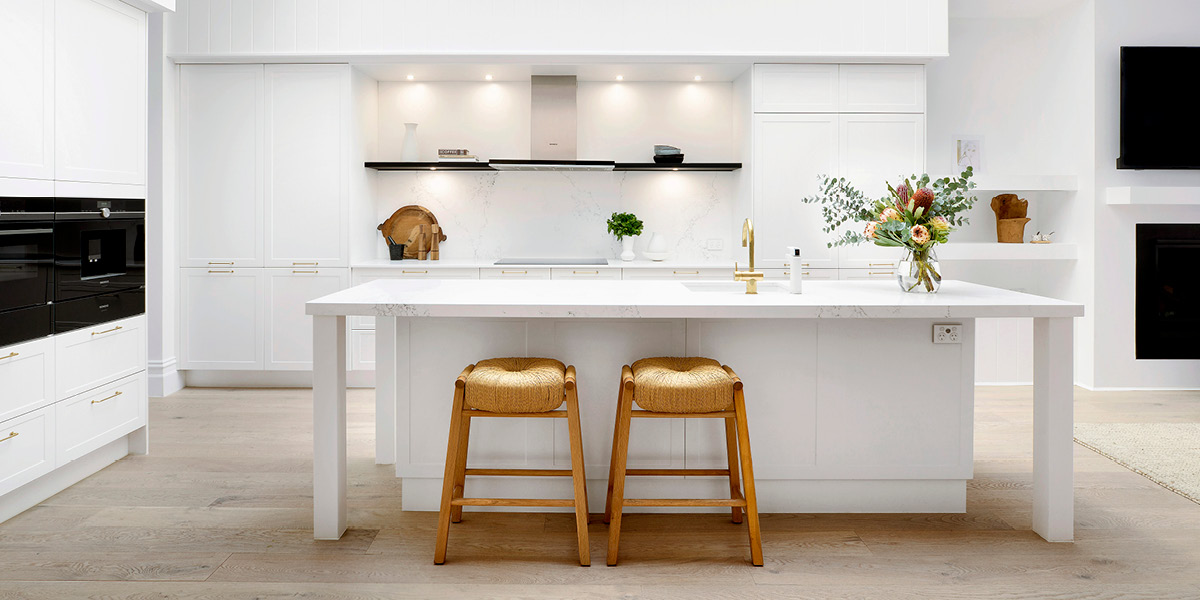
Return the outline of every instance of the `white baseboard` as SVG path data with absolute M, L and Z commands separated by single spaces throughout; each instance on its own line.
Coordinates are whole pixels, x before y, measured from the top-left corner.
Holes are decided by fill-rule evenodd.
M 246 371 L 224 370 L 184 370 L 182 380 L 186 387 L 202 387 L 289 388 L 312 388 L 312 371 Z M 347 386 L 351 388 L 368 388 L 374 386 L 374 371 L 347 371 Z
M 177 368 L 177 361 L 175 357 L 169 357 L 159 361 L 149 361 L 147 373 L 148 377 L 149 396 L 156 398 L 166 397 L 184 388 L 184 379 L 182 374 Z
M 3 522 L 41 503 L 70 486 L 84 479 L 127 455 L 129 451 L 129 436 L 123 436 L 110 443 L 0 497 L 0 522 Z
M 1194 387 L 1124 387 L 1090 386 L 1080 383 L 1076 383 L 1076 385 L 1089 391 L 1104 392 L 1120 392 L 1143 391 L 1200 391 L 1200 388 Z

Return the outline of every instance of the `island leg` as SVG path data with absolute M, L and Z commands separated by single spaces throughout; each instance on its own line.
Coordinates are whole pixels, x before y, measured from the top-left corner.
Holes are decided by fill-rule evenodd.
M 393 317 L 375 317 L 376 350 L 375 357 L 376 361 L 375 382 L 376 392 L 375 437 L 376 442 L 375 459 L 376 464 L 394 464 L 396 460 L 396 426 L 395 419 L 397 404 L 397 370 L 396 366 L 397 350 L 397 319 Z
M 346 509 L 346 337 L 344 316 L 313 316 L 313 323 L 313 466 L 314 538 L 325 540 L 335 540 L 340 538 L 347 526 Z
M 1049 542 L 1067 542 L 1073 540 L 1073 320 L 1069 318 L 1034 318 L 1034 402 L 1033 487 L 1034 499 L 1032 515 L 1033 530 Z

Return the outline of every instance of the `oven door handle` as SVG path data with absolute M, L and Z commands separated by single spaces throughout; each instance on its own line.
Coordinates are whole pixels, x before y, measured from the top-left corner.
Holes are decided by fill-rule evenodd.
M 12 212 L 6 213 L 0 212 L 0 222 L 9 221 L 53 220 L 55 213 L 51 212 Z
M 5 230 L 0 230 L 0 236 L 17 235 L 51 234 L 53 230 L 49 228 L 39 228 L 35 229 Z
M 110 216 L 105 217 L 98 212 L 58 212 L 54 213 L 54 220 L 61 221 L 94 220 L 100 221 L 128 220 L 145 218 L 146 214 L 144 211 L 118 211 L 110 213 Z

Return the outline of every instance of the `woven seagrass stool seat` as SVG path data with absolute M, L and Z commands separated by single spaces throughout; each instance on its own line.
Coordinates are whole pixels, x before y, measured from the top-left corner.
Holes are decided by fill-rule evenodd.
M 434 563 L 445 563 L 450 524 L 461 522 L 463 506 L 572 507 L 575 511 L 580 565 L 590 565 L 588 538 L 588 510 L 575 368 L 549 358 L 495 358 L 481 361 L 464 369 L 456 380 L 436 541 Z M 471 419 L 482 417 L 517 418 L 530 417 L 567 419 L 571 453 L 571 469 L 472 469 L 467 467 L 467 454 Z M 466 477 L 470 476 L 560 476 L 573 478 L 573 499 L 493 498 L 464 498 Z M 566 411 L 555 410 L 566 402 Z
M 741 524 L 743 510 L 748 520 L 751 561 L 754 566 L 763 566 L 761 539 L 743 387 L 743 383 L 731 368 L 709 358 L 693 357 L 658 357 L 641 359 L 622 369 L 621 388 L 615 426 L 604 521 L 610 524 L 607 565 L 617 565 L 623 507 L 669 506 L 674 507 L 730 507 L 734 523 Z M 725 424 L 728 465 L 726 469 L 626 469 L 631 420 L 637 418 L 721 418 Z M 730 499 L 628 499 L 624 496 L 625 476 L 728 476 Z M 635 403 L 641 410 L 634 410 Z

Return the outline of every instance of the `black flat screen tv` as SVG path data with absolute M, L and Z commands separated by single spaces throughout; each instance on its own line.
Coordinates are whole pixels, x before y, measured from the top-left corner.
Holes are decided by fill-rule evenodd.
M 1121 47 L 1121 62 L 1120 153 L 1116 163 L 1118 169 L 1200 169 L 1200 102 L 1195 91 L 1200 87 L 1195 76 L 1200 70 L 1200 47 Z

